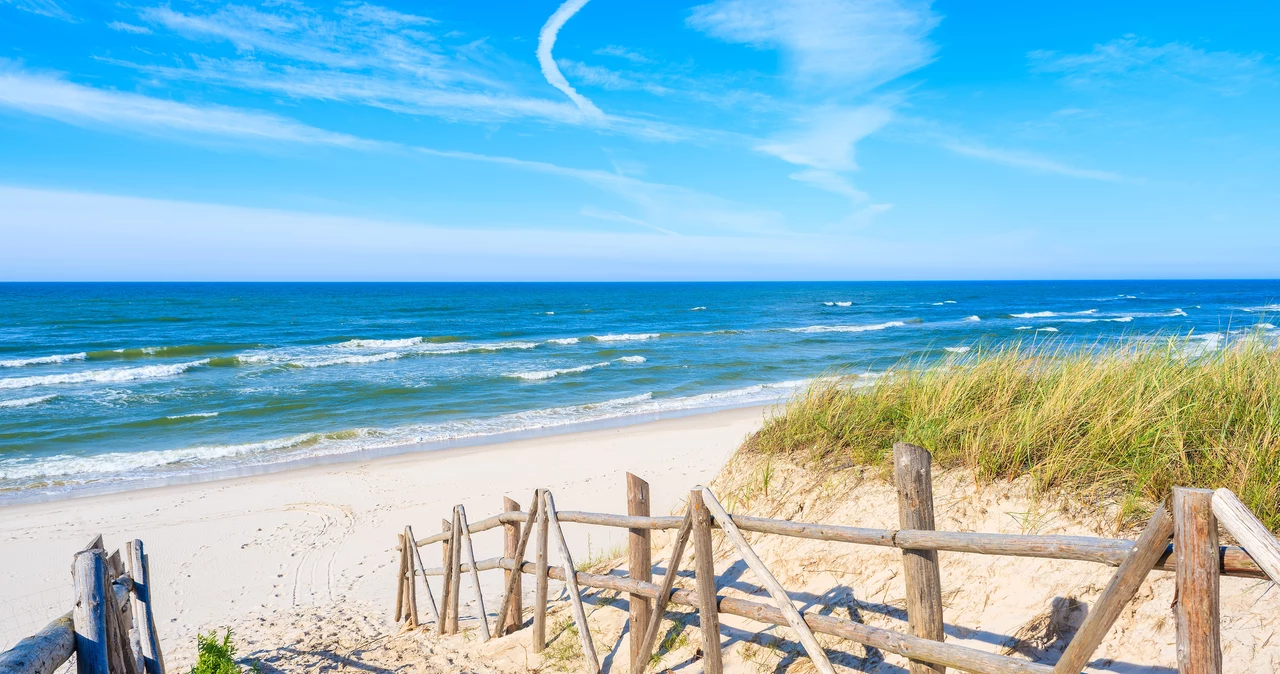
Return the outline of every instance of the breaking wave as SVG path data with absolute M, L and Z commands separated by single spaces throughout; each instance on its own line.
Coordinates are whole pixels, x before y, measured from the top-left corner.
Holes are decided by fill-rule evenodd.
M 177 364 L 94 370 L 73 373 L 0 379 L 0 389 L 11 389 L 54 385 L 88 383 L 121 383 L 133 381 L 171 377 L 181 374 L 191 368 L 207 364 L 209 359 Z

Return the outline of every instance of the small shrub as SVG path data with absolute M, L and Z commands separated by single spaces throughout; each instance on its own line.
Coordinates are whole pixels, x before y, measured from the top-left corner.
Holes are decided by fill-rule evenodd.
M 220 640 L 215 629 L 206 634 L 197 634 L 197 643 L 198 657 L 196 665 L 190 670 L 190 674 L 243 674 L 243 669 L 235 662 L 235 647 L 231 640 L 231 632 L 228 628 Z M 255 663 L 249 670 L 255 673 L 259 671 L 259 664 Z

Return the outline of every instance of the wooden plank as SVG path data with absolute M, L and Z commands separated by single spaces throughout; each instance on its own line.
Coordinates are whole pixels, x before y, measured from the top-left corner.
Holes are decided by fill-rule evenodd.
M 77 674 L 110 674 L 106 614 L 106 567 L 105 556 L 100 548 L 83 551 L 75 556 L 73 570 L 76 599 L 73 612 Z
M 460 609 L 461 555 L 462 547 L 459 516 L 456 507 L 453 514 L 450 544 L 451 559 L 449 563 L 450 571 L 449 580 L 450 604 L 446 621 L 446 634 L 455 634 L 459 631 Z
M 519 574 L 513 574 L 506 585 L 495 622 L 495 632 L 502 635 L 501 624 L 503 616 L 507 614 L 514 601 L 513 595 L 518 587 Z M 524 558 L 530 536 L 534 525 L 534 521 L 526 521 L 525 525 L 522 530 L 520 539 L 517 544 L 516 559 L 522 562 Z M 542 510 L 539 500 L 530 505 L 535 515 Z M 539 492 L 535 490 L 535 499 Z
M 1212 510 L 1213 490 L 1174 488 L 1173 493 L 1174 543 L 1177 566 L 1175 595 L 1176 647 L 1179 674 L 1222 674 L 1220 627 L 1218 544 L 1217 522 Z
M 450 521 L 443 519 L 441 521 L 443 531 L 449 534 L 449 538 L 442 542 L 442 566 L 444 570 L 441 605 L 442 616 L 437 626 L 437 632 L 441 635 L 447 634 L 447 624 L 449 620 L 452 603 L 452 578 L 456 571 L 452 563 L 453 557 L 450 542 L 452 538 L 453 529 Z
M 671 597 L 671 591 L 678 576 L 678 572 L 683 554 L 692 529 L 692 509 L 687 507 L 683 524 L 676 534 L 668 560 L 666 573 L 655 597 L 655 610 L 641 642 L 641 648 L 633 658 L 631 670 L 632 674 L 644 674 L 650 663 L 666 607 Z M 638 591 L 632 594 L 641 594 Z
M 723 670 L 721 638 L 714 564 L 714 551 L 711 533 L 711 516 L 703 498 L 703 493 L 698 487 L 690 492 L 690 507 L 692 514 L 692 534 L 695 550 L 695 561 L 696 587 L 701 600 L 698 610 L 701 631 L 703 639 L 704 674 L 721 674 Z
M 127 576 L 120 576 L 116 582 L 110 582 L 105 593 L 106 607 L 106 616 L 109 656 L 113 671 L 122 674 L 143 674 L 136 666 L 136 659 L 130 643 L 128 618 L 129 596 L 129 588 L 132 584 Z M 108 558 L 108 567 L 115 571 L 123 571 L 118 552 L 112 555 L 115 559 Z
M 535 603 L 531 639 L 535 654 L 544 651 L 546 644 L 546 619 L 548 603 L 548 545 L 549 531 L 545 508 L 537 508 L 536 505 L 542 501 L 542 490 L 538 490 L 535 496 L 536 523 L 538 540 L 535 556 Z
M 1149 521 L 1130 554 L 1115 573 L 1059 659 L 1054 668 L 1055 674 L 1079 674 L 1103 640 L 1124 607 L 1133 597 L 1165 548 L 1173 530 L 1173 522 L 1166 508 L 1161 505 Z
M 817 670 L 822 674 L 836 674 L 827 656 L 791 600 L 790 596 L 755 552 L 714 495 L 707 487 L 701 487 L 702 501 L 716 519 L 720 521 L 723 529 L 736 548 L 739 554 L 769 593 L 792 629 L 796 631 L 801 642 Z M 703 590 L 699 587 L 700 595 Z
M 1217 489 L 1212 500 L 1213 512 L 1226 531 L 1242 544 L 1248 555 L 1273 582 L 1280 583 L 1280 543 L 1240 500 L 1229 489 Z
M 628 573 L 631 578 L 645 582 L 652 582 L 652 558 L 650 530 L 639 528 L 629 528 L 627 537 L 628 545 Z M 643 636 L 647 632 L 652 610 L 649 598 L 636 594 L 632 594 L 628 596 L 629 612 L 629 630 L 630 662 L 635 663 L 639 660 Z M 648 482 L 629 472 L 626 476 L 627 511 L 629 516 L 638 517 L 648 517 L 650 513 L 650 491 Z
M 428 610 L 433 620 L 439 623 L 440 619 L 439 612 L 425 572 L 426 570 L 422 560 L 419 547 L 411 546 L 412 552 L 417 563 L 418 568 L 422 570 L 423 584 L 426 595 Z M 412 527 L 407 525 L 406 530 L 409 541 L 414 540 Z
M 576 572 L 571 554 L 556 515 L 553 496 L 550 491 L 544 491 L 542 507 L 545 511 L 549 529 L 556 541 L 564 571 L 564 581 L 570 596 L 572 610 L 577 627 L 584 656 L 592 674 L 599 674 L 600 666 L 576 579 Z
M 886 629 L 873 627 L 829 616 L 808 613 L 803 616 L 806 623 L 814 632 L 831 635 L 912 659 L 931 662 L 978 674 L 1052 674 L 1054 668 L 1028 661 L 920 638 Z M 739 616 L 765 623 L 784 626 L 788 624 L 780 609 L 766 604 L 723 596 L 718 603 L 721 614 Z M 631 593 L 636 592 L 657 598 L 660 588 L 650 583 L 642 583 L 625 577 L 577 572 L 576 579 L 581 586 Z M 677 589 L 669 595 L 671 603 L 693 607 L 701 605 L 696 592 Z M 552 568 L 549 576 L 563 581 L 563 569 Z M 524 573 L 534 574 L 534 564 L 526 563 L 520 567 Z M 504 565 L 516 568 L 513 560 L 505 560 Z
M 471 567 L 471 576 L 477 604 L 477 611 L 483 642 L 492 639 L 488 623 L 487 613 L 485 609 L 478 571 L 476 564 L 471 536 L 468 529 L 464 505 L 457 505 L 456 509 L 463 541 L 463 550 L 465 554 L 465 560 Z M 504 615 L 499 613 L 496 628 L 498 634 L 502 634 L 501 625 Z
M 941 586 L 937 551 L 906 548 L 903 552 L 904 576 L 909 627 L 915 636 L 940 642 L 944 640 Z M 903 529 L 922 530 L 933 530 L 935 525 L 931 478 L 931 455 L 923 447 L 900 442 L 894 445 L 895 483 L 897 487 L 900 525 Z M 935 664 L 912 660 L 910 664 L 910 674 L 943 674 L 946 669 Z
M 523 588 L 521 574 L 515 573 L 515 580 L 510 611 L 504 615 L 505 622 L 498 634 L 507 634 L 517 630 L 523 625 Z M 515 559 L 519 540 L 520 528 L 518 523 L 512 522 L 503 524 L 504 530 L 504 557 Z M 504 497 L 503 502 L 504 511 L 508 513 L 521 511 L 518 502 L 508 497 Z M 506 570 L 504 574 L 504 587 L 512 584 L 511 579 L 512 571 Z
M 153 612 L 152 590 L 153 584 L 153 577 L 150 571 L 149 555 L 145 553 L 141 540 L 136 540 L 135 545 L 141 555 L 142 575 L 146 590 L 145 613 L 145 619 L 148 626 L 150 642 L 150 652 L 154 654 L 154 665 L 156 669 L 155 674 L 165 674 L 166 667 Z M 150 668 L 152 663 L 148 663 L 148 674 L 152 674 Z
M 407 574 L 409 553 L 405 543 L 405 538 L 404 534 L 397 534 L 400 553 L 397 577 L 397 590 L 395 606 L 394 618 L 393 622 L 398 623 L 402 621 L 405 617 L 405 612 L 406 578 Z
M 0 654 L 0 674 L 51 674 L 65 663 L 75 651 L 76 640 L 72 612 L 68 612 L 52 621 L 37 633 L 20 641 L 10 649 Z
M 103 536 L 100 534 L 96 534 L 90 541 L 86 547 L 81 550 L 84 551 L 90 551 L 94 550 L 105 551 Z

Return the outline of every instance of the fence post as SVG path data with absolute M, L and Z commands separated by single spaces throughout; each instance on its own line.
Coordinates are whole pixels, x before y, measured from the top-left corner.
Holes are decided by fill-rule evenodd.
M 1172 502 L 1174 521 L 1174 550 L 1176 570 L 1176 600 L 1175 604 L 1178 670 L 1180 674 L 1222 674 L 1220 637 L 1219 572 L 1217 522 L 1212 510 L 1213 491 L 1204 489 L 1174 488 Z
M 718 615 L 718 602 L 714 564 L 714 552 L 711 533 L 711 515 L 703 500 L 701 490 L 695 489 L 690 492 L 690 501 L 692 509 L 692 535 L 695 547 L 695 561 L 696 587 L 699 604 L 699 619 L 703 638 L 704 674 L 722 674 L 722 660 L 720 626 Z
M 442 587 L 442 603 L 440 608 L 441 614 L 438 624 L 438 633 L 442 635 L 449 634 L 447 626 L 449 622 L 453 604 L 452 581 L 455 571 L 452 567 L 452 561 L 451 537 L 442 542 L 442 566 L 444 573 Z M 452 523 L 442 518 L 442 532 L 451 535 L 452 531 Z
M 453 520 L 451 526 L 450 548 L 451 558 L 449 563 L 452 574 L 450 578 L 450 614 L 447 623 L 447 634 L 457 634 L 459 628 L 460 612 L 460 582 L 462 573 L 461 564 L 461 554 L 462 546 L 459 515 L 455 507 L 453 514 Z
M 546 620 L 548 600 L 548 549 L 549 523 L 545 507 L 538 507 L 536 521 L 537 545 L 535 559 L 535 603 L 531 637 L 535 654 L 542 652 L 546 645 Z M 544 500 L 544 489 L 539 489 L 535 494 L 536 501 L 541 504 Z
M 76 554 L 73 569 L 76 600 L 73 611 L 73 625 L 75 631 L 77 674 L 109 674 L 105 593 L 106 562 L 101 551 L 92 549 Z
M 499 635 L 511 633 L 520 629 L 523 623 L 522 588 L 522 572 L 518 569 L 514 571 L 504 570 L 504 587 L 512 587 L 511 574 L 516 575 L 511 601 L 511 608 L 503 621 L 504 627 L 499 631 Z M 518 522 L 510 522 L 503 525 L 505 534 L 504 547 L 504 558 L 515 559 L 518 554 L 517 550 L 520 536 L 520 527 Z M 508 497 L 504 497 L 504 512 L 519 512 L 520 508 L 519 503 Z
M 154 619 L 151 590 L 151 580 L 143 543 L 139 538 L 126 543 L 127 567 L 134 584 L 132 595 L 134 618 L 138 627 L 144 665 L 147 674 L 164 674 L 163 660 Z
M 628 530 L 628 574 L 632 579 L 648 583 L 652 581 L 651 539 L 649 530 L 633 528 Z M 629 595 L 630 622 L 629 626 L 631 663 L 637 663 L 644 646 L 642 642 L 652 615 L 652 609 L 649 598 L 633 593 Z M 627 495 L 627 515 L 647 517 L 651 515 L 649 485 L 646 481 L 631 473 L 626 473 Z
M 917 550 L 903 549 L 904 575 L 909 626 L 915 636 L 940 642 L 944 641 L 943 618 L 940 577 L 937 552 L 933 550 Z M 895 481 L 898 493 L 900 529 L 931 530 L 935 528 L 934 509 L 931 480 L 931 455 L 925 448 L 901 442 L 894 444 Z M 910 674 L 941 674 L 946 671 L 944 666 L 910 660 Z

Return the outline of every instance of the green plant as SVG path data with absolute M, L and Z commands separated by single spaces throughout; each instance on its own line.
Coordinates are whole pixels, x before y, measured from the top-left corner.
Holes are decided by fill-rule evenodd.
M 231 632 L 229 627 L 220 640 L 215 629 L 206 634 L 197 634 L 197 646 L 198 656 L 196 665 L 190 670 L 190 674 L 242 674 L 242 670 L 235 660 L 235 648 L 231 638 Z M 249 670 L 256 673 L 260 670 L 259 664 L 255 662 Z

